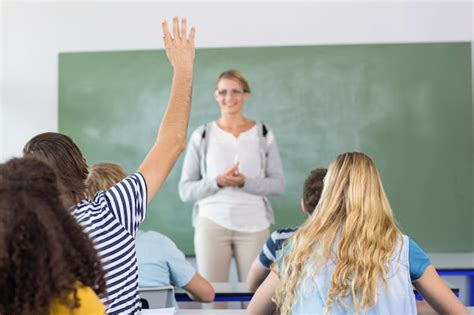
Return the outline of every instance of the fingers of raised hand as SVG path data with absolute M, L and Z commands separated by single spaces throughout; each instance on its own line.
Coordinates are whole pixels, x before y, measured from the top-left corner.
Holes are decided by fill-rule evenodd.
M 196 30 L 193 26 L 190 31 L 189 40 L 189 41 L 193 46 L 194 44 L 194 42 Z
M 162 21 L 163 38 L 166 40 L 175 42 L 180 41 L 188 41 L 194 44 L 195 33 L 196 31 L 194 27 L 191 28 L 189 36 L 188 37 L 187 22 L 187 18 L 182 18 L 180 22 L 178 17 L 173 17 L 172 36 L 170 33 L 168 25 L 166 21 Z
M 187 40 L 187 22 L 186 18 L 182 18 L 181 23 L 181 38 Z
M 180 35 L 179 24 L 179 18 L 177 17 L 173 17 L 173 37 L 175 41 L 181 39 Z
M 162 23 L 162 27 L 163 37 L 165 41 L 166 44 L 171 38 L 169 31 L 168 25 L 165 19 L 164 21 L 163 19 Z

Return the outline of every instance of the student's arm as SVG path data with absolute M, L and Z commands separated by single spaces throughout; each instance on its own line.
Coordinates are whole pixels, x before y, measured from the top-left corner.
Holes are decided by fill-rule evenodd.
M 419 315 L 438 315 L 438 314 L 435 309 L 434 309 L 424 300 L 422 301 L 416 301 L 416 305 L 417 313 Z
M 280 280 L 277 274 L 272 270 L 265 280 L 259 287 L 253 296 L 247 308 L 247 314 L 251 315 L 255 314 L 256 315 L 271 314 L 276 310 L 276 305 L 272 302 L 272 298 L 274 294 L 275 290 L 280 283 Z
M 209 303 L 214 301 L 215 291 L 211 284 L 205 279 L 197 272 L 196 272 L 190 282 L 184 286 L 184 289 L 192 296 L 193 300 L 201 302 Z
M 173 20 L 173 35 L 170 35 L 166 21 L 162 22 L 163 37 L 168 58 L 174 70 L 171 92 L 167 108 L 164 114 L 155 143 L 141 165 L 138 170 L 144 177 L 146 181 L 148 189 L 148 202 L 150 202 L 158 191 L 181 153 L 185 147 L 186 135 L 190 111 L 192 88 L 193 66 L 195 51 L 194 41 L 195 31 L 193 27 L 188 36 L 187 31 L 186 19 L 182 19 L 180 29 L 178 25 L 178 19 L 176 16 Z
M 161 251 L 167 254 L 164 256 L 170 275 L 170 282 L 175 284 L 176 286 L 184 288 L 185 290 L 189 292 L 193 299 L 202 302 L 213 302 L 215 293 L 211 284 L 198 273 L 186 259 L 185 255 L 179 250 L 174 242 L 167 237 L 162 235 L 161 238 L 161 243 L 156 241 L 157 246 L 161 246 Z
M 443 281 L 437 273 L 433 265 L 429 265 L 420 278 L 413 282 L 413 284 L 418 291 L 436 312 L 443 314 L 468 314 L 468 311 L 465 307 Z
M 258 256 L 253 262 L 251 266 L 246 280 L 247 285 L 251 291 L 256 291 L 269 274 L 270 270 L 264 268 L 260 262 Z

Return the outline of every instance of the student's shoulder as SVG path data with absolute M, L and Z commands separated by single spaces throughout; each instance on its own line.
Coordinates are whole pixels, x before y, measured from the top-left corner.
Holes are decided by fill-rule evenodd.
M 139 172 L 135 172 L 120 181 L 113 186 L 106 190 L 102 192 L 104 194 L 97 193 L 92 201 L 94 203 L 100 203 L 102 198 L 110 198 L 118 200 L 125 200 L 130 199 L 130 196 L 135 197 L 141 195 L 142 197 L 146 194 L 147 188 L 146 180 L 143 175 Z
M 156 231 L 151 230 L 146 232 L 140 231 L 142 232 L 137 235 L 137 241 L 143 240 L 152 243 L 156 246 L 160 246 L 161 248 L 168 249 L 172 249 L 177 248 L 176 244 L 167 236 Z
M 271 237 L 274 241 L 284 239 L 286 239 L 292 236 L 298 229 L 298 227 L 286 227 L 288 228 L 283 228 L 275 230 L 271 235 Z
M 108 204 L 105 196 L 104 191 L 98 191 L 95 195 L 91 200 L 87 199 L 82 200 L 75 205 L 71 210 L 72 214 L 77 217 L 86 215 L 90 216 L 91 215 L 96 215 L 103 214 L 104 211 L 108 209 Z
M 153 230 L 145 231 L 140 230 L 137 236 L 137 238 L 149 239 L 152 240 L 159 241 L 166 240 L 170 240 L 168 237 L 158 232 Z

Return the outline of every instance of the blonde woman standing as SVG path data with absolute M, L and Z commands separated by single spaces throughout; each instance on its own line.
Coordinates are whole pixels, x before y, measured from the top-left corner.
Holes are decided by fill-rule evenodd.
M 215 282 L 228 282 L 229 268 L 232 256 L 236 258 L 239 281 L 245 281 L 250 266 L 269 234 L 269 226 L 274 221 L 272 207 L 266 197 L 283 193 L 285 184 L 279 152 L 272 131 L 264 124 L 245 117 L 243 113 L 245 103 L 250 95 L 250 87 L 244 76 L 237 70 L 229 70 L 222 73 L 218 78 L 214 95 L 221 112 L 221 117 L 200 127 L 192 134 L 185 156 L 179 189 L 182 201 L 195 201 L 193 212 L 193 224 L 195 228 L 194 243 L 198 269 L 208 280 Z
M 467 314 L 467 310 L 440 278 L 430 260 L 419 246 L 407 236 L 403 235 L 395 223 L 391 209 L 383 188 L 377 168 L 370 158 L 362 153 L 346 153 L 338 156 L 330 165 L 324 181 L 324 187 L 321 199 L 313 214 L 287 243 L 276 273 L 272 272 L 256 292 L 248 308 L 248 314 L 270 314 L 276 306 L 281 314 L 351 314 L 355 313 L 376 314 L 417 314 L 412 284 L 436 311 L 443 314 Z M 276 304 L 272 304 L 272 296 Z

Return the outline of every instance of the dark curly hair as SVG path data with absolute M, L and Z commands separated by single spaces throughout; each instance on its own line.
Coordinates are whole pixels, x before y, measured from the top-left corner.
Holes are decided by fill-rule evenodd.
M 0 314 L 6 315 L 13 314 L 49 314 L 49 309 L 54 297 L 71 310 L 80 306 L 75 285 L 78 281 L 84 285 L 90 287 L 98 294 L 105 294 L 104 272 L 97 254 L 90 239 L 65 207 L 59 193 L 57 178 L 53 170 L 42 161 L 29 157 L 13 159 L 0 166 Z
M 86 186 L 86 181 L 88 174 L 88 167 L 86 161 L 79 148 L 70 137 L 60 133 L 52 132 L 46 132 L 35 136 L 24 146 L 23 150 L 24 156 L 32 156 L 45 162 L 51 166 L 57 173 L 58 178 L 60 182 L 61 194 L 64 200 L 66 207 L 72 207 L 85 198 Z
M 312 214 L 316 207 L 320 199 L 324 185 L 323 180 L 327 172 L 327 168 L 318 168 L 311 171 L 304 183 L 303 196 L 303 202 L 310 214 Z

